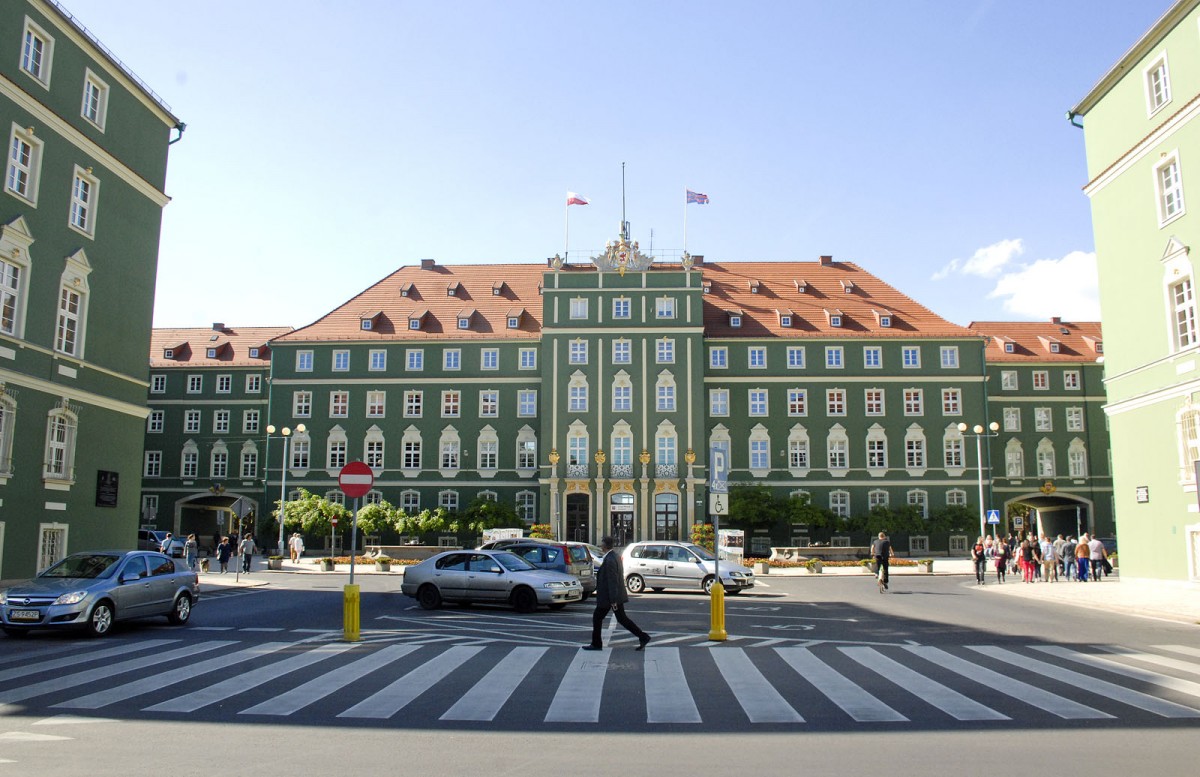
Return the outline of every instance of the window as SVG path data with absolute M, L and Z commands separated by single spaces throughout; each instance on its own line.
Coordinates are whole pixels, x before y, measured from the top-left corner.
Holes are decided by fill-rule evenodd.
M 12 128 L 5 182 L 6 191 L 32 204 L 36 205 L 43 143 L 24 128 L 20 128 L 14 123 Z
M 293 417 L 300 418 L 304 418 L 311 417 L 312 392 L 308 391 L 295 391 L 293 394 Z
M 71 216 L 70 221 L 71 227 L 90 237 L 96 234 L 96 209 L 97 199 L 100 194 L 100 181 L 88 171 L 76 166 L 74 173 L 74 181 L 71 186 Z
M 479 394 L 479 417 L 498 417 L 499 401 L 499 392 L 496 390 L 481 390 Z
M 656 363 L 663 364 L 669 364 L 674 363 L 675 359 L 674 352 L 674 339 L 661 339 L 656 341 Z
M 846 415 L 846 393 L 844 389 L 827 389 L 826 393 L 827 397 L 827 415 L 832 416 L 842 416 Z
M 145 451 L 143 477 L 161 477 L 162 451 Z
M 84 315 L 84 296 L 80 292 L 64 286 L 60 290 L 59 304 L 56 329 L 55 344 L 55 349 L 64 354 L 72 356 L 81 356 L 81 346 L 82 326 Z
M 89 68 L 85 68 L 85 75 L 81 109 L 81 116 L 103 131 L 107 112 L 108 86 Z
M 588 387 L 586 382 L 572 382 L 568 389 L 568 410 L 572 412 L 586 412 L 588 408 Z
M 161 410 L 152 410 L 147 419 L 147 433 L 163 433 L 165 412 Z M 1 405 L 0 410 L 4 410 Z M 1 466 L 0 470 L 4 470 Z
M 1004 390 L 1018 390 L 1018 375 L 1016 371 L 1008 370 L 1001 370 L 1001 388 Z
M 518 417 L 535 417 L 537 414 L 537 390 L 518 390 Z
M 945 369 L 959 368 L 959 352 L 957 346 L 942 346 L 940 349 L 941 363 L 941 367 Z
M 23 38 L 21 61 L 21 69 L 44 87 L 49 89 L 53 54 L 54 40 L 41 28 L 26 16 Z
M 314 362 L 312 351 L 305 350 L 303 351 L 298 351 L 296 355 L 296 372 L 312 372 Z
M 450 390 L 441 392 L 441 416 L 445 418 L 459 417 L 461 405 L 461 392 L 456 390 Z
M 385 417 L 386 399 L 386 392 L 381 390 L 375 390 L 366 392 L 366 416 L 369 418 L 380 418 Z
M 1047 432 L 1052 431 L 1052 422 L 1051 409 L 1048 407 L 1036 407 L 1034 412 L 1035 418 L 1035 431 L 1042 432 Z
M 410 390 L 404 392 L 404 417 L 409 418 L 418 418 L 422 416 L 423 408 L 423 391 L 419 390 Z
M 406 435 L 403 444 L 402 469 L 419 470 L 421 466 L 421 455 L 422 443 L 419 437 L 415 438 L 410 438 Z
M 789 416 L 807 416 L 807 390 L 798 388 L 792 388 L 787 391 L 788 413 Z
M 348 350 L 334 350 L 332 353 L 332 370 L 341 372 L 348 371 L 350 367 L 350 354 Z
M 957 434 L 945 437 L 943 442 L 944 466 L 947 469 L 962 469 L 965 467 L 964 458 L 964 445 L 963 438 Z
M 1087 457 L 1086 450 L 1081 440 L 1075 438 L 1068 447 L 1068 462 L 1069 476 L 1073 478 L 1083 478 L 1087 476 Z
M 588 463 L 588 438 L 585 432 L 573 430 L 568 434 L 568 451 L 567 462 L 568 466 L 586 466 Z
M 569 343 L 569 363 L 575 365 L 586 365 L 588 362 L 588 345 L 587 341 L 581 340 L 574 340 Z
M 1009 478 L 1023 478 L 1024 462 L 1023 449 L 1019 441 L 1013 439 L 1006 445 L 1005 454 L 1005 460 L 1006 476 Z
M 674 319 L 676 315 L 675 299 L 670 297 L 661 297 L 656 300 L 656 318 L 661 319 Z
M 805 369 L 805 348 L 802 346 L 789 346 L 787 349 L 787 367 L 790 369 Z
M 1171 101 L 1171 92 L 1168 65 L 1165 52 L 1150 64 L 1144 71 L 1145 84 L 1148 114 L 1152 116 Z
M 834 437 L 832 431 L 827 443 L 828 468 L 832 470 L 843 469 L 848 469 L 848 440 L 843 437 Z
M 443 439 L 441 443 L 440 452 L 440 463 L 439 468 L 443 470 L 457 470 L 460 466 L 460 444 L 457 438 L 451 439 Z
M 798 470 L 805 470 L 809 468 L 809 442 L 807 438 L 794 437 L 789 439 L 788 448 L 788 463 L 789 469 Z
M 728 349 L 725 347 L 710 347 L 709 351 L 710 363 L 710 367 L 714 369 L 726 369 L 728 366 Z
M 151 375 L 150 393 L 165 393 L 166 389 L 166 376 L 161 374 Z
M 942 389 L 942 399 L 943 415 L 948 416 L 956 416 L 961 415 L 961 390 L 956 388 Z
M 406 352 L 406 371 L 423 371 L 423 349 L 408 349 Z
M 310 462 L 310 454 L 311 442 L 308 436 L 307 432 L 303 433 L 298 433 L 293 436 L 290 448 L 291 455 L 290 468 L 294 470 L 308 470 Z
M 184 433 L 199 433 L 201 425 L 201 411 L 197 410 L 186 410 L 184 414 Z
M 1158 200 L 1158 211 L 1160 227 L 1182 215 L 1185 211 L 1179 162 L 1177 152 L 1173 153 L 1158 165 L 1155 170 Z
M 615 431 L 611 441 L 611 463 L 614 468 L 615 477 L 615 468 L 620 467 L 628 468 L 629 476 L 631 476 L 633 459 L 632 448 L 632 438 L 626 425 L 619 427 L 619 431 Z
M 907 369 L 918 368 L 921 366 L 920 353 L 919 347 L 915 346 L 906 346 L 902 348 L 902 366 Z
M 461 369 L 461 349 L 446 349 L 443 353 L 443 369 L 453 371 Z
M 967 496 L 966 491 L 959 489 L 951 489 L 946 492 L 946 504 L 952 506 L 966 506 L 967 502 Z M 962 537 L 962 547 L 958 550 L 966 551 L 966 537 Z M 952 542 L 959 537 L 951 537 Z M 956 550 L 952 545 L 951 551 Z
M 181 455 L 181 478 L 186 479 L 194 479 L 198 477 L 198 452 L 193 445 L 185 445 Z
M 1067 407 L 1065 411 L 1066 421 L 1066 430 L 1070 432 L 1080 432 L 1084 431 L 1084 415 L 1082 407 Z
M 724 417 L 729 415 L 729 391 L 726 389 L 710 389 L 710 416 L 715 416 Z
M 825 348 L 825 360 L 827 369 L 840 369 L 844 366 L 843 349 L 841 346 L 829 346 Z
M 619 339 L 612 342 L 612 362 L 615 364 L 629 364 L 632 362 L 631 351 L 631 341 L 627 339 Z
M 904 415 L 909 416 L 916 416 L 923 415 L 923 389 L 906 389 L 903 391 L 904 407 Z
M 766 367 L 766 349 L 762 347 L 750 347 L 748 350 L 748 364 L 750 368 L 756 368 L 761 369 Z
M 386 371 L 387 355 L 386 350 L 376 349 L 369 350 L 369 371 Z
M 364 441 L 364 462 L 371 468 L 378 471 L 384 469 L 384 454 L 385 444 L 382 436 L 377 427 L 372 427 Z
M 329 398 L 329 416 L 332 418 L 344 418 L 348 416 L 349 396 L 349 391 L 331 391 Z
M 220 478 L 224 478 L 228 476 L 228 451 L 223 445 L 221 446 L 215 446 L 210 455 L 210 477 L 215 479 Z
M 203 375 L 189 375 L 187 378 L 187 393 L 192 394 L 202 393 Z
M 1175 346 L 1179 349 L 1189 348 L 1197 343 L 1196 310 L 1192 282 L 1190 278 L 1185 279 L 1171 286 L 1171 294 L 1173 302 Z
M 516 511 L 519 519 L 528 524 L 532 524 L 536 519 L 536 513 L 537 495 L 533 492 L 528 491 L 518 492 L 516 499 Z
M 770 465 L 769 448 L 769 440 L 750 439 L 750 470 L 762 470 L 769 469 Z
M 1049 390 L 1049 375 L 1048 371 L 1041 370 L 1037 370 L 1032 373 L 1033 390 Z
M 612 388 L 612 410 L 615 412 L 630 412 L 632 409 L 632 385 L 627 375 L 622 371 L 614 380 Z
M 1038 445 L 1036 452 L 1036 456 L 1038 477 L 1050 478 L 1054 477 L 1056 472 L 1055 461 L 1055 453 L 1053 444 L 1048 439 L 1043 439 Z
M 882 367 L 882 348 L 877 346 L 868 346 L 863 348 L 864 360 L 864 367 L 872 369 L 878 369 Z
M 471 317 L 467 316 L 457 318 L 457 325 L 459 329 L 465 330 L 470 328 L 470 318 Z
M 457 491 L 440 491 L 438 506 L 450 512 L 457 512 L 459 505 L 459 496 Z
M 519 368 L 523 370 L 532 370 L 537 369 L 537 351 L 533 348 L 521 348 L 519 351 Z
M 906 469 L 925 469 L 925 441 L 923 437 L 908 437 L 905 442 L 906 461 Z
M 495 470 L 498 466 L 498 440 L 493 436 L 487 439 L 481 438 L 478 443 L 478 452 L 477 456 L 478 466 L 479 470 Z
M 252 447 L 243 447 L 241 454 L 240 471 L 240 475 L 242 479 L 252 479 L 257 477 L 257 450 Z M 247 446 L 252 446 L 252 443 L 247 442 Z
M 847 519 L 850 515 L 850 496 L 849 492 L 839 490 L 830 492 L 829 500 L 830 510 L 836 515 Z
M 217 434 L 228 434 L 230 429 L 230 411 L 226 409 L 218 409 L 213 412 L 213 432 Z
M 884 390 L 878 388 L 864 389 L 865 409 L 866 416 L 881 416 L 885 414 L 885 397 Z
M 668 467 L 674 467 L 677 463 L 676 436 L 672 428 L 663 428 L 661 426 L 656 435 L 656 441 L 655 445 L 656 455 L 655 460 L 656 464 Z
M 248 349 L 248 354 L 250 358 L 260 358 L 260 347 L 252 347 Z
M 499 350 L 495 348 L 485 348 L 481 350 L 481 369 L 493 371 L 498 369 L 499 365 Z
M 1063 379 L 1064 389 L 1069 390 L 1080 390 L 1080 372 L 1076 370 L 1065 370 L 1063 374 Z
M 886 469 L 888 465 L 887 462 L 887 448 L 886 439 L 876 438 L 867 438 L 867 467 L 870 469 Z
M 216 393 L 221 394 L 227 394 L 231 393 L 232 377 L 231 375 L 218 375 L 216 382 Z
M 1003 410 L 1003 429 L 1007 432 L 1019 432 L 1021 429 L 1020 416 L 1020 409 L 1016 407 L 1005 407 Z
M 888 492 L 881 489 L 875 489 L 868 492 L 868 507 L 871 511 L 878 507 L 887 507 L 890 501 Z
M 768 416 L 768 394 L 766 390 L 760 389 L 749 390 L 749 416 Z
M 613 299 L 613 304 L 612 315 L 613 319 L 629 319 L 631 316 L 631 299 L 622 297 Z
M 732 328 L 740 328 L 742 324 L 742 316 L 739 314 L 729 314 L 729 326 Z
M 536 439 L 529 437 L 530 438 L 518 439 L 517 446 L 517 469 L 532 470 L 537 469 L 537 443 Z
M 412 490 L 407 490 L 401 493 L 400 506 L 402 511 L 407 515 L 414 516 L 420 513 L 420 497 L 419 492 Z
M 581 320 L 588 318 L 588 300 L 585 298 L 572 298 L 569 303 L 569 317 L 573 320 Z
M 908 505 L 916 508 L 921 518 L 926 520 L 929 516 L 928 511 L 928 493 L 923 490 L 915 489 L 907 492 L 907 501 Z
M 254 434 L 258 433 L 260 426 L 260 411 L 256 409 L 248 409 L 243 411 L 242 432 Z
M 676 409 L 676 386 L 673 380 L 669 375 L 664 378 L 661 376 L 656 385 L 656 410 L 659 412 L 674 412 Z

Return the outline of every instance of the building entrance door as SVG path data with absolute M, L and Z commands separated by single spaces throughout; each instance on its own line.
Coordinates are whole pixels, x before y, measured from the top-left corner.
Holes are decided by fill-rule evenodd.
M 625 546 L 634 540 L 633 529 L 634 503 L 634 495 L 626 493 L 619 493 L 611 495 L 610 514 L 610 523 L 609 534 L 613 537 L 615 545 L 619 547 Z
M 581 494 L 571 494 L 566 497 L 565 517 L 566 521 L 566 541 L 588 542 L 588 536 L 589 496 Z

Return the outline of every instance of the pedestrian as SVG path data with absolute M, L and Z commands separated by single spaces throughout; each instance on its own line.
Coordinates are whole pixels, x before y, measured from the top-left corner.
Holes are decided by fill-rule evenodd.
M 1062 574 L 1062 550 L 1065 543 L 1063 535 L 1059 534 L 1052 544 L 1053 552 L 1053 557 L 1055 561 L 1056 579 Z
M 1076 565 L 1075 561 L 1076 545 L 1075 539 L 1072 535 L 1068 535 L 1063 544 L 1060 555 L 1062 563 L 1064 579 L 1068 581 L 1072 579 Z
M 164 539 L 160 545 L 159 552 L 166 554 L 169 552 L 169 548 L 173 537 L 172 533 L 167 532 Z
M 184 557 L 187 564 L 190 569 L 195 570 L 198 554 L 198 542 L 195 534 L 189 534 L 184 544 Z
M 212 543 L 211 553 L 215 556 L 217 548 L 220 544 L 222 537 L 219 531 L 213 533 L 214 534 L 212 538 L 213 542 Z
M 998 583 L 1004 583 L 1009 562 L 1009 550 L 1008 546 L 1005 542 L 1001 541 L 995 544 L 994 555 Z
M 1106 550 L 1100 540 L 1093 536 L 1089 543 L 1089 550 L 1090 570 L 1093 581 L 1098 582 L 1101 580 L 1101 574 L 1104 570 L 1106 558 Z
M 242 572 L 247 573 L 250 571 L 251 563 L 253 556 L 257 551 L 252 533 L 246 533 L 240 543 L 238 549 L 242 562 Z
M 614 549 L 614 541 L 612 537 L 606 536 L 601 539 L 601 546 L 604 554 L 596 580 L 596 605 L 592 618 L 592 632 L 590 644 L 584 646 L 584 650 L 601 650 L 603 646 L 601 630 L 604 620 L 610 611 L 614 613 L 617 622 L 639 639 L 639 644 L 636 650 L 641 651 L 651 639 L 650 635 L 641 630 L 625 613 L 624 606 L 628 599 L 621 557 Z
M 226 573 L 229 560 L 233 551 L 233 547 L 228 536 L 224 536 L 214 551 L 218 561 L 221 573 Z
M 1023 538 L 1020 544 L 1019 559 L 1023 580 L 1026 584 L 1034 582 L 1034 571 L 1036 554 L 1034 545 L 1028 538 Z
M 876 568 L 881 577 L 884 590 L 888 589 L 890 571 L 889 567 L 890 558 L 894 557 L 894 550 L 885 532 L 880 532 L 877 538 L 872 542 L 871 553 L 876 564 Z
M 984 538 L 985 558 L 990 559 L 994 558 L 995 542 L 993 536 L 989 535 Z
M 1085 532 L 1080 537 L 1076 547 L 1077 577 L 1077 582 L 1088 582 L 1088 575 L 1090 558 L 1089 537 Z
M 1040 551 L 1041 550 L 1043 578 L 1043 582 L 1057 582 L 1058 575 L 1056 557 L 1054 547 L 1052 543 L 1044 533 L 1041 537 Z
M 305 550 L 304 543 L 302 537 L 299 533 L 294 533 L 289 540 L 289 546 L 292 563 L 298 563 Z
M 983 537 L 979 537 L 976 542 L 971 551 L 971 555 L 975 570 L 978 585 L 985 585 L 986 567 L 987 560 L 986 553 L 986 546 Z

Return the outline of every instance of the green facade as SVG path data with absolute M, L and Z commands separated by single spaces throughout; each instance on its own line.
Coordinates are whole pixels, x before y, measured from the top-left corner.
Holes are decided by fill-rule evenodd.
M 48 3 L 32 0 L 6 3 L 0 11 L 0 123 L 6 149 L 4 188 L 0 195 L 0 248 L 4 314 L 0 321 L 0 578 L 27 577 L 73 549 L 131 546 L 136 537 L 146 396 L 146 359 L 153 301 L 168 146 L 171 130 L 180 123 L 158 99 L 107 56 L 89 36 Z
M 1089 181 L 1084 190 L 1090 198 L 1106 334 L 1105 372 L 1113 453 L 1114 498 L 1123 575 L 1174 580 L 1200 579 L 1200 519 L 1197 515 L 1196 461 L 1200 460 L 1200 343 L 1197 339 L 1194 260 L 1189 249 L 1200 237 L 1197 216 L 1187 208 L 1187 194 L 1195 199 L 1200 180 L 1195 156 L 1200 147 L 1200 100 L 1200 48 L 1197 44 L 1200 5 L 1194 0 L 1180 0 L 1154 25 L 1070 113 L 1083 119 Z

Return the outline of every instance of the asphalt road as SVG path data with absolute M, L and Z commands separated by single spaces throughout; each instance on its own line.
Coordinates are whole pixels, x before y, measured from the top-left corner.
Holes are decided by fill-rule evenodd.
M 273 577 L 270 587 L 208 591 L 185 629 L 153 621 L 125 626 L 103 641 L 51 634 L 0 643 L 0 768 L 23 774 L 127 773 L 131 758 L 159 758 L 178 774 L 247 773 L 252 767 L 314 775 L 344 766 L 371 775 L 419 765 L 427 774 L 557 774 L 575 769 L 602 774 L 648 769 L 671 774 L 713 769 L 863 766 L 893 774 L 981 773 L 994 760 L 1011 764 L 1012 750 L 1071 752 L 1069 775 L 1102 765 L 1107 773 L 1126 762 L 1132 773 L 1194 774 L 1194 744 L 1200 724 L 1200 628 L 995 595 L 962 577 L 897 576 L 882 596 L 870 576 L 768 578 L 754 591 L 726 598 L 726 642 L 709 642 L 709 600 L 699 592 L 652 593 L 634 597 L 627 610 L 655 638 L 644 653 L 619 626 L 607 633 L 604 652 L 579 651 L 590 635 L 590 605 L 523 615 L 492 605 L 424 611 L 398 592 L 399 577 L 362 576 L 361 643 L 342 641 L 342 578 L 297 575 Z

